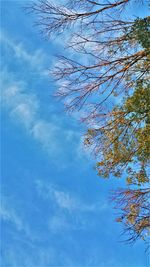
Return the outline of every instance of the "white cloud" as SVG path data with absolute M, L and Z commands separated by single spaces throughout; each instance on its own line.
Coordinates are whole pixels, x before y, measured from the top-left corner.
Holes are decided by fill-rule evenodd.
M 43 198 L 49 201 L 53 201 L 53 203 L 55 203 L 59 209 L 68 211 L 69 212 L 77 211 L 82 213 L 87 212 L 91 212 L 102 211 L 108 208 L 108 204 L 103 202 L 98 202 L 91 204 L 83 202 L 83 200 L 81 200 L 77 197 L 66 191 L 63 191 L 56 188 L 51 184 L 46 183 L 40 180 L 37 180 L 36 182 L 36 186 L 38 194 Z
M 21 62 L 27 63 L 34 71 L 39 73 L 39 74 L 44 76 L 48 76 L 47 65 L 46 67 L 47 57 L 45 53 L 44 53 L 42 49 L 37 49 L 33 51 L 32 52 L 28 50 L 22 42 L 18 42 L 13 40 L 3 32 L 2 32 L 0 36 L 0 41 L 3 46 L 4 43 L 5 48 L 9 48 L 11 53 L 11 49 L 12 50 L 12 54 L 11 57 L 17 59 Z
M 6 70 L 1 72 L 2 81 L 1 82 L 2 91 L 1 98 L 2 106 L 7 110 L 11 119 L 16 123 L 18 123 L 24 127 L 27 132 L 34 140 L 38 142 L 44 151 L 46 151 L 57 166 L 58 159 L 62 158 L 64 154 L 67 156 L 67 146 L 65 146 L 65 142 L 69 146 L 72 142 L 72 141 L 77 140 L 78 133 L 72 130 L 66 129 L 64 128 L 60 118 L 52 112 L 50 117 L 48 121 L 43 119 L 42 112 L 39 101 L 35 93 L 29 93 L 30 91 L 24 81 L 16 81 L 13 75 Z M 64 168 L 64 164 L 59 164 L 59 168 Z M 77 145 L 74 152 L 77 154 L 78 153 L 77 149 Z M 55 161 L 57 156 L 57 162 Z M 7 81 L 7 76 L 9 78 Z
M 16 107 L 15 107 L 11 114 L 13 115 L 11 116 L 17 116 L 22 123 L 23 121 L 23 123 L 27 128 L 31 127 L 31 125 L 34 119 L 35 111 L 28 103 L 21 103 Z
M 68 230 L 72 227 L 69 226 L 71 226 L 69 222 L 67 221 L 65 216 L 63 215 L 57 214 L 59 215 L 54 215 L 49 219 L 48 224 L 48 229 L 54 233 L 58 233 L 60 231 Z
M 15 209 L 10 205 L 10 200 L 7 199 L 9 198 L 3 197 L 1 196 L 0 214 L 0 216 L 1 220 L 6 221 L 10 223 L 15 227 L 17 231 L 22 231 L 28 238 L 33 239 L 33 233 L 31 236 L 31 232 L 27 223 L 22 219 L 20 213 L 19 215 Z
M 57 204 L 60 208 L 63 208 L 69 210 L 69 211 L 77 208 L 78 207 L 78 203 L 76 199 L 72 198 L 71 197 L 70 195 L 62 191 L 54 190 L 53 195 L 54 193 L 55 200 Z
M 68 193 L 58 190 L 51 184 L 47 184 L 40 180 L 37 180 L 36 182 L 36 186 L 38 194 L 44 198 L 44 199 L 53 201 L 60 209 L 64 209 L 68 211 L 71 211 L 78 208 L 79 206 L 79 204 L 77 200 L 69 195 Z
M 18 81 L 15 74 L 12 73 L 5 68 L 1 72 L 1 84 L 2 92 L 1 96 L 2 107 L 8 110 L 10 118 L 16 123 L 19 123 L 25 128 L 27 132 L 35 141 L 39 143 L 43 150 L 46 151 L 51 158 L 53 158 L 54 163 L 58 165 L 58 162 L 56 162 L 56 155 L 59 160 L 64 156 L 63 160 L 63 164 L 59 164 L 59 167 L 62 168 L 66 167 L 64 160 L 65 157 L 68 157 L 68 153 L 73 153 L 77 155 L 73 158 L 78 160 L 79 148 L 80 144 L 76 144 L 73 151 L 72 149 L 68 150 L 67 146 L 68 147 L 73 144 L 74 141 L 81 142 L 76 140 L 79 138 L 79 134 L 73 130 L 65 129 L 61 121 L 61 118 L 52 112 L 50 116 L 49 120 L 43 118 L 42 110 L 40 106 L 40 102 L 35 93 L 31 93 L 30 84 L 29 85 L 24 82 L 24 78 Z M 22 43 L 17 43 L 3 33 L 0 40 L 3 44 L 9 47 L 15 53 L 11 53 L 11 57 L 15 59 L 13 60 L 19 59 L 24 67 L 26 61 L 30 67 L 34 68 L 34 71 L 39 71 L 39 73 L 44 73 L 41 75 L 47 75 L 47 71 L 44 69 L 46 57 L 42 50 L 37 50 L 32 53 L 31 51 L 28 51 Z M 4 65 L 8 62 L 4 62 Z M 30 71 L 30 68 L 27 70 Z
M 35 140 L 36 140 L 42 145 L 43 149 L 47 151 L 50 156 L 52 153 L 56 153 L 56 149 L 58 155 L 61 151 L 61 149 L 59 145 L 58 135 L 56 138 L 56 136 L 60 130 L 54 123 L 51 123 L 40 119 L 35 121 L 33 126 L 31 130 L 31 133 Z
M 83 230 L 88 229 L 95 226 L 91 223 L 89 226 L 89 223 L 87 220 L 87 216 L 92 216 L 96 213 L 97 214 L 101 214 L 108 209 L 108 203 L 103 201 L 99 202 L 92 203 L 88 203 L 82 199 L 82 200 L 77 196 L 76 196 L 70 192 L 61 190 L 52 184 L 44 182 L 43 180 L 37 180 L 36 183 L 36 188 L 39 195 L 41 197 L 46 201 L 47 205 L 53 206 L 54 208 L 54 213 L 49 217 L 48 215 L 48 222 L 47 222 L 49 230 L 54 233 L 57 233 L 61 231 L 80 230 L 78 229 Z
M 40 118 L 40 108 L 39 103 L 37 97 L 33 94 L 26 93 L 27 89 L 23 87 L 21 83 L 13 83 L 15 84 L 11 86 L 3 85 L 2 99 L 2 103 L 5 108 L 9 109 L 9 113 L 12 119 L 16 122 L 16 121 L 20 123 L 25 127 L 28 132 L 28 134 L 32 136 L 35 140 L 39 142 L 45 151 L 49 152 L 53 149 L 53 153 L 57 146 L 56 142 L 57 142 L 55 135 L 58 130 L 56 126 L 52 123 L 48 123 L 48 122 Z
M 16 226 L 17 230 L 20 230 L 18 231 L 22 230 L 23 227 L 22 222 L 18 215 L 12 210 L 7 208 L 5 208 L 1 206 L 0 211 L 0 216 L 2 220 L 11 222 L 12 223 Z
M 2 85 L 3 89 L 1 94 L 2 106 L 3 106 L 8 108 L 10 112 L 10 116 L 16 120 L 16 119 L 24 125 L 27 129 L 31 129 L 32 125 L 34 122 L 36 118 L 37 113 L 39 106 L 38 100 L 34 94 L 27 94 L 25 91 L 25 85 L 22 83 L 16 82 L 14 81 L 11 85 L 3 83 Z

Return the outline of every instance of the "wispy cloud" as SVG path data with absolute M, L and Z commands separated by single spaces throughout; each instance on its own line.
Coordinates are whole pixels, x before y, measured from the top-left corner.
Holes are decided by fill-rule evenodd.
M 78 203 L 77 199 L 76 199 L 72 197 L 67 193 L 59 190 L 55 188 L 52 184 L 47 184 L 41 181 L 42 180 L 38 180 L 37 179 L 36 184 L 37 191 L 41 197 L 47 200 L 51 200 L 61 209 L 66 209 L 67 211 L 71 211 L 79 208 L 79 204 L 81 203 Z
M 12 223 L 16 226 L 17 230 L 19 230 L 19 231 L 23 229 L 23 225 L 21 220 L 17 214 L 16 214 L 14 210 L 6 208 L 7 207 L 2 207 L 1 205 L 0 210 L 0 216 L 2 220 L 11 222 Z
M 42 198 L 46 201 L 47 205 L 52 205 L 54 208 L 55 206 L 54 213 L 49 217 L 48 222 L 48 227 L 50 231 L 58 233 L 59 231 L 82 230 L 86 230 L 92 227 L 93 227 L 92 221 L 89 226 L 89 224 L 87 220 L 88 217 L 97 214 L 101 214 L 106 211 L 107 208 L 108 210 L 108 203 L 103 201 L 94 203 L 88 203 L 79 197 L 74 194 L 70 192 L 61 190 L 57 187 L 52 184 L 44 182 L 40 180 L 36 180 L 36 188 L 39 195 Z
M 49 122 L 42 120 L 38 119 L 40 120 L 35 121 L 33 126 L 31 130 L 31 133 L 35 140 L 37 140 L 41 145 L 44 150 L 48 152 L 49 156 L 53 154 L 54 157 L 57 153 L 57 155 L 62 152 L 62 147 L 59 145 L 60 141 L 58 137 L 58 132 L 60 132 L 60 131 L 59 127 L 55 126 L 55 124 L 51 122 Z
M 51 200 L 54 201 L 58 208 L 66 210 L 70 212 L 76 211 L 83 212 L 83 213 L 90 212 L 102 211 L 108 208 L 108 204 L 106 202 L 104 203 L 97 202 L 92 204 L 87 203 L 77 197 L 73 195 L 69 192 L 67 191 L 63 191 L 57 188 L 52 184 L 47 183 L 37 179 L 36 184 L 37 191 L 41 197 L 47 200 Z
M 2 86 L 2 92 L 1 96 L 2 106 L 9 110 L 10 114 L 11 117 L 16 119 L 23 124 L 26 128 L 30 130 L 32 127 L 36 118 L 39 107 L 39 104 L 36 95 L 26 93 L 27 90 L 26 85 L 23 81 L 15 81 L 12 75 L 7 71 L 5 70 L 1 72 L 2 82 L 1 80 Z M 10 77 L 10 79 L 6 81 L 6 77 Z
M 79 153 L 81 156 L 81 144 L 78 132 L 73 131 L 75 130 L 66 129 L 60 121 L 60 116 L 56 114 L 52 111 L 48 120 L 44 118 L 42 107 L 40 100 L 36 93 L 35 88 L 33 90 L 31 81 L 33 77 L 33 72 L 30 73 L 30 67 L 34 71 L 40 74 L 45 75 L 45 65 L 47 61 L 47 58 L 43 51 L 40 49 L 33 51 L 28 50 L 23 43 L 17 43 L 4 33 L 2 33 L 0 41 L 1 41 L 1 44 L 9 48 L 8 52 L 11 56 L 8 58 L 13 58 L 14 61 L 18 59 L 23 68 L 21 71 L 17 68 L 14 72 L 5 66 L 7 66 L 7 60 L 4 59 L 4 68 L 1 72 L 2 106 L 7 109 L 12 120 L 19 123 L 25 128 L 27 132 L 35 141 L 39 143 L 43 150 L 47 152 L 49 156 L 54 159 L 55 164 L 56 162 L 56 156 L 63 157 L 64 154 L 66 159 L 69 153 L 73 153 L 77 155 L 73 158 L 79 159 Z M 29 81 L 23 76 L 25 63 L 28 63 L 26 70 L 27 76 L 29 76 Z M 67 149 L 67 147 L 73 146 L 73 142 L 78 142 L 74 148 L 75 150 Z M 58 166 L 64 169 L 65 164 L 65 163 Z M 35 76 L 39 81 L 41 76 Z M 37 88 L 39 86 L 38 82 L 33 85 L 37 84 Z
M 30 241 L 33 237 L 33 233 L 32 235 L 31 232 L 29 228 L 29 225 L 22 219 L 20 214 L 13 208 L 11 201 L 7 197 L 1 196 L 0 214 L 0 216 L 1 220 L 11 223 L 15 228 L 18 233 L 20 231 L 24 233 L 27 238 L 30 238 Z
M 19 42 L 15 41 L 9 37 L 6 33 L 2 32 L 0 36 L 0 41 L 1 45 L 4 45 L 5 49 L 9 49 L 9 51 L 7 51 L 7 56 L 9 56 L 13 58 L 15 58 L 24 63 L 27 63 L 30 68 L 41 75 L 48 75 L 47 67 L 46 66 L 47 61 L 47 57 L 43 50 L 41 49 L 37 49 L 33 51 L 29 51 L 22 42 Z
M 43 150 L 47 152 L 50 157 L 56 162 L 56 156 L 62 156 L 65 152 L 67 155 L 65 143 L 69 145 L 72 141 L 77 139 L 78 134 L 74 131 L 69 129 L 65 129 L 61 123 L 59 123 L 59 118 L 52 113 L 49 118 L 49 120 L 43 119 L 42 109 L 40 105 L 40 102 L 36 95 L 29 90 L 28 85 L 24 81 L 20 81 L 16 80 L 12 73 L 8 72 L 7 70 L 3 70 L 1 73 L 2 80 L 1 81 L 2 92 L 1 96 L 2 106 L 8 111 L 11 118 L 15 123 L 18 123 L 24 127 L 26 131 L 35 141 L 39 143 Z M 78 155 L 78 145 L 75 152 Z M 6 78 L 9 77 L 9 79 Z

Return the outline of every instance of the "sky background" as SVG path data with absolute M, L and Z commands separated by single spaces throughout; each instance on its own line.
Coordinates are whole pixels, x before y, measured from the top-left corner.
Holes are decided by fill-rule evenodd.
M 0 39 L 1 51 L 1 106 L 1 154 L 2 178 L 0 215 L 1 219 L 1 267 L 33 267 L 68 266 L 129 267 L 148 267 L 148 256 L 145 252 L 144 242 L 138 241 L 133 247 L 120 242 L 124 238 L 120 236 L 123 227 L 114 221 L 116 211 L 112 209 L 113 205 L 109 200 L 109 190 L 122 186 L 122 180 L 104 180 L 96 175 L 94 168 L 94 160 L 83 150 L 81 137 L 84 132 L 84 126 L 73 116 L 68 116 L 64 111 L 63 105 L 50 95 L 56 90 L 56 85 L 51 80 L 48 74 L 55 62 L 54 55 L 62 51 L 61 40 L 57 39 L 49 42 L 43 39 L 33 25 L 33 18 L 23 12 L 24 1 L 0 1 L 1 7 L 1 35 Z

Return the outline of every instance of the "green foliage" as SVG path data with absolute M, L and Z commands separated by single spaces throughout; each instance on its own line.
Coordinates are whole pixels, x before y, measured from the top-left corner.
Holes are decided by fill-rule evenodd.
M 141 18 L 136 19 L 132 27 L 127 36 L 128 36 L 129 39 L 135 40 L 145 49 L 150 49 L 150 16 L 148 17 L 143 18 L 145 19 L 139 19 Z
M 121 106 L 115 107 L 109 115 L 105 123 L 105 127 L 97 129 L 90 129 L 87 133 L 86 140 L 88 140 L 87 145 L 93 145 L 97 144 L 96 147 L 99 159 L 97 166 L 98 174 L 102 177 L 107 178 L 112 175 L 119 177 L 126 173 L 127 184 L 132 184 L 132 183 L 140 185 L 144 183 L 148 182 L 148 176 L 147 171 L 150 158 L 150 134 L 149 136 L 150 128 L 150 86 L 149 84 L 144 87 L 141 81 L 137 83 L 137 86 L 132 96 L 126 98 Z
M 111 175 L 115 176 L 119 178 L 124 174 L 128 184 L 132 184 L 141 185 L 148 182 L 148 166 L 150 159 L 150 88 L 150 84 L 147 75 L 142 74 L 140 78 L 133 82 L 132 94 L 126 96 L 123 101 L 122 105 L 116 105 L 110 113 L 105 115 L 105 124 L 101 127 L 88 130 L 85 140 L 85 144 L 94 148 L 98 159 L 96 166 L 99 175 L 107 178 Z M 137 19 L 127 35 L 127 37 L 138 42 L 145 50 L 149 50 L 150 40 L 150 25 L 149 27 L 150 18 L 148 17 L 144 19 Z M 149 58 L 149 52 L 138 67 L 144 69 L 145 67 L 150 69 Z M 134 74 L 131 72 L 128 77 L 133 78 Z

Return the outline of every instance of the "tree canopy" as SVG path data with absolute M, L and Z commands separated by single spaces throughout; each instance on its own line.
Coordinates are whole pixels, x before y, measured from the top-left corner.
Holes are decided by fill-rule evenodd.
M 49 38 L 53 34 L 63 34 L 67 32 L 66 47 L 68 50 L 67 57 L 65 54 L 58 57 L 53 73 L 55 79 L 61 81 L 59 88 L 55 95 L 64 100 L 67 110 L 73 111 L 83 109 L 84 117 L 81 118 L 87 125 L 87 132 L 84 140 L 85 146 L 89 147 L 94 153 L 96 157 L 96 168 L 99 175 L 105 178 L 114 177 L 124 177 L 127 182 L 127 189 L 121 189 L 116 191 L 113 198 L 123 214 L 116 219 L 124 223 L 125 227 L 130 236 L 128 240 L 134 241 L 138 238 L 146 239 L 150 225 L 148 198 L 150 191 L 148 184 L 149 180 L 148 166 L 150 158 L 150 84 L 149 80 L 150 76 L 150 16 L 136 18 L 130 14 L 130 8 L 146 5 L 143 1 L 137 0 L 114 0 L 110 1 L 106 0 L 101 1 L 83 0 L 75 0 L 63 1 L 63 4 L 41 0 L 30 5 L 27 8 L 36 14 L 36 23 L 40 28 L 44 35 Z

